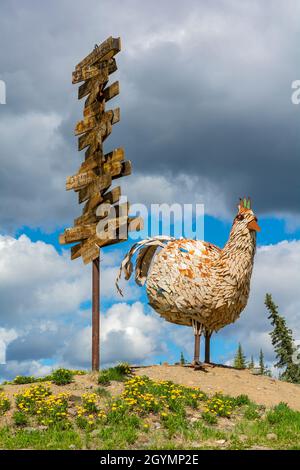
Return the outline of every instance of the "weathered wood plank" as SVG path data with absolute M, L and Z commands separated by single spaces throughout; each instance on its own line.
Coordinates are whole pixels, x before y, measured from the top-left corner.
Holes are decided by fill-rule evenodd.
M 105 102 L 103 99 L 102 101 L 96 100 L 90 105 L 85 108 L 83 112 L 84 118 L 87 118 L 95 116 L 100 115 L 105 112 Z
M 88 80 L 81 85 L 80 86 L 78 89 L 78 99 L 80 100 L 89 94 L 93 90 L 94 90 L 97 86 L 99 90 L 99 82 L 97 78 L 90 78 L 92 79 Z M 106 82 L 108 78 L 108 68 L 106 68 L 107 76 Z
M 120 109 L 119 107 L 112 110 L 110 110 L 104 113 L 104 120 L 108 120 L 112 124 L 114 124 L 120 121 Z
M 101 119 L 98 124 L 94 129 L 90 130 L 79 137 L 78 142 L 78 150 L 80 151 L 89 145 L 100 143 L 107 138 L 111 131 L 111 125 L 115 124 L 115 123 L 119 122 L 120 118 L 120 108 L 116 108 L 116 109 L 105 112 L 101 117 Z
M 104 155 L 103 160 L 105 164 L 108 164 L 115 161 L 120 161 L 124 160 L 125 156 L 124 148 L 120 147 L 121 148 L 117 148 L 110 152 Z
M 102 61 L 111 58 L 110 54 L 116 55 L 121 49 L 121 42 L 120 38 L 108 37 L 104 42 L 99 45 L 87 56 L 76 65 L 75 69 L 77 70 L 87 66 L 90 66 L 101 60 Z
M 107 80 L 106 82 L 96 84 L 87 97 L 84 104 L 84 108 L 88 107 L 89 106 L 96 100 L 100 99 L 102 90 L 106 85 L 107 84 Z
M 113 161 L 108 163 L 103 164 L 103 169 L 104 173 L 106 173 L 111 174 L 112 178 L 121 173 L 122 169 L 122 162 L 117 161 Z
M 98 122 L 98 120 L 94 117 L 96 116 L 88 117 L 87 117 L 80 121 L 78 121 L 75 127 L 74 132 L 75 135 L 79 135 L 89 131 L 93 129 L 97 126 Z
M 82 244 L 81 250 L 81 254 L 84 264 L 87 264 L 95 259 L 99 256 L 99 247 L 96 243 L 96 237 L 92 236 Z
M 98 168 L 101 167 L 102 163 L 103 163 L 104 159 L 103 153 L 101 149 L 99 149 L 91 156 L 84 161 L 81 165 L 79 169 L 78 173 L 84 173 L 87 171 L 92 170 L 98 167 Z
M 65 229 L 64 234 L 65 243 L 69 243 L 78 242 L 90 237 L 91 236 L 95 234 L 96 226 L 96 224 L 91 224 L 87 225 L 82 225 Z
M 128 160 L 128 161 L 121 162 L 121 168 L 119 168 L 115 166 L 112 169 L 111 176 L 112 174 L 112 179 L 116 179 L 121 177 L 130 175 L 131 173 L 132 168 L 131 161 Z
M 107 111 L 103 113 L 98 117 L 93 116 L 85 118 L 77 123 L 75 127 L 75 135 L 82 134 L 92 130 L 97 127 L 101 127 L 104 123 L 108 121 L 112 124 L 119 122 L 120 118 L 120 108 L 115 108 L 117 109 Z
M 95 223 L 100 219 L 96 216 L 95 210 L 94 210 L 90 212 L 88 212 L 74 219 L 74 226 L 83 225 Z
M 127 224 L 128 219 L 128 215 L 125 215 L 125 216 L 113 218 L 106 218 L 98 222 L 97 226 L 96 227 L 96 233 L 97 237 L 101 240 L 114 239 L 116 238 L 116 229 L 125 224 Z
M 105 190 L 110 186 L 111 182 L 111 176 L 107 174 L 104 174 L 99 176 L 95 178 L 95 180 L 86 187 L 80 190 L 79 193 L 79 203 L 81 203 L 93 196 L 97 193 Z
M 80 257 L 81 255 L 81 251 L 82 243 L 79 243 L 71 247 L 71 260 L 74 260 Z
M 100 220 L 104 218 L 113 219 L 125 216 L 128 216 L 130 206 L 129 202 L 125 202 L 121 204 L 112 205 L 108 202 L 104 202 L 98 206 L 95 213 L 99 221 Z
M 101 145 L 102 141 L 102 134 L 101 129 L 98 127 L 80 136 L 78 140 L 78 150 L 80 151 L 90 145 L 91 146 L 96 150 L 97 146 L 97 145 Z
M 83 215 L 87 214 L 93 209 L 99 205 L 103 200 L 103 196 L 99 193 L 92 196 L 90 197 L 86 203 L 83 209 Z
M 111 85 L 103 90 L 103 96 L 106 102 L 108 101 L 119 94 L 120 90 L 119 89 L 119 81 L 116 81 Z
M 62 244 L 63 245 L 68 243 L 66 242 L 64 233 L 63 233 L 59 235 L 59 244 Z
M 72 74 L 72 83 L 74 84 L 91 79 L 91 78 L 95 78 L 102 75 L 101 74 L 102 70 L 98 67 L 94 66 L 88 66 L 86 67 L 81 69 L 75 70 Z
M 67 177 L 66 182 L 66 190 L 70 190 L 72 189 L 77 190 L 82 188 L 91 183 L 96 177 L 95 173 L 92 171 L 85 171 L 87 172 L 76 174 L 77 175 Z
M 116 242 L 128 239 L 128 231 L 140 231 L 143 227 L 143 219 L 140 217 L 130 217 L 126 216 L 116 217 L 118 218 L 109 219 L 98 222 L 96 229 L 96 235 L 100 241 L 101 245 L 98 246 L 104 246 L 107 242 L 118 243 Z
M 96 153 L 101 152 L 102 150 L 102 138 L 100 133 L 100 137 L 98 136 L 92 140 L 93 141 L 89 144 L 88 145 L 85 151 L 85 160 L 86 160 Z
M 114 188 L 105 194 L 104 195 L 96 194 L 97 195 L 91 197 L 85 205 L 83 209 L 83 214 L 85 214 L 92 210 L 92 209 L 96 207 L 102 202 L 107 202 L 111 204 L 114 204 L 119 201 L 119 200 L 121 196 L 121 189 L 119 185 L 118 187 Z
M 112 58 L 106 61 L 105 60 L 97 63 L 96 62 L 94 66 L 87 66 L 80 69 L 75 70 L 72 74 L 72 83 L 74 84 L 78 83 L 82 81 L 88 80 L 92 78 L 97 78 L 98 74 L 99 76 L 103 70 L 107 67 L 108 67 L 108 73 L 110 74 L 114 73 L 117 69 L 117 67 L 116 62 L 114 58 Z

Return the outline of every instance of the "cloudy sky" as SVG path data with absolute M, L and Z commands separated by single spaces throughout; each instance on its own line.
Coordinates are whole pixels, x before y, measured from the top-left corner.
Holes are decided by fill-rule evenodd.
M 112 78 L 120 80 L 121 94 L 110 103 L 121 108 L 121 122 L 114 126 L 113 133 L 105 145 L 107 151 L 119 146 L 125 147 L 126 155 L 133 163 L 134 173 L 122 181 L 123 191 L 132 203 L 203 203 L 205 207 L 205 239 L 223 246 L 227 238 L 238 197 L 245 194 L 252 197 L 262 230 L 258 238 L 258 248 L 249 303 L 240 320 L 216 335 L 212 345 L 213 361 L 228 362 L 240 340 L 247 354 L 257 357 L 260 347 L 264 349 L 267 360 L 272 362 L 273 356 L 268 335 L 270 328 L 263 302 L 265 293 L 271 292 L 295 334 L 300 340 L 300 271 L 300 188 L 299 183 L 300 107 L 291 102 L 292 82 L 300 78 L 300 63 L 298 47 L 300 36 L 300 3 L 296 0 L 251 0 L 123 1 L 89 0 L 82 2 L 75 0 L 1 0 L 0 33 L 0 79 L 6 83 L 6 105 L 0 105 L 0 197 L 0 350 L 6 348 L 7 363 L 0 367 L 0 377 L 10 377 L 19 373 L 44 373 L 58 363 L 74 367 L 88 367 L 90 354 L 90 267 L 84 267 L 80 260 L 70 262 L 68 250 L 60 250 L 56 235 L 70 224 L 80 211 L 75 195 L 65 191 L 65 177 L 75 173 L 82 157 L 77 151 L 73 129 L 81 114 L 82 103 L 77 101 L 77 86 L 71 85 L 71 74 L 74 67 L 93 47 L 111 35 L 122 39 L 122 52 L 116 57 L 119 69 Z M 193 349 L 192 332 L 187 328 L 174 326 L 162 321 L 148 306 L 144 291 L 131 283 L 126 286 L 124 299 L 119 298 L 112 284 L 118 265 L 129 243 L 102 251 L 102 364 L 108 364 L 120 360 L 145 363 L 178 359 L 181 349 L 189 359 Z

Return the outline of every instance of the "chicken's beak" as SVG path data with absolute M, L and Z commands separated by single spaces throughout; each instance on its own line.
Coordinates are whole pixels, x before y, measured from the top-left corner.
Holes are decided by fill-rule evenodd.
M 247 226 L 249 230 L 260 231 L 261 229 L 257 223 L 255 219 L 253 219 L 253 220 L 249 222 Z

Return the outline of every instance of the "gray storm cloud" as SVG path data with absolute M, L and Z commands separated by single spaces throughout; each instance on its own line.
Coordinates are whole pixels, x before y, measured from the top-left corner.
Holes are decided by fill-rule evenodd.
M 123 51 L 117 57 L 119 71 L 115 74 L 121 84 L 121 95 L 112 105 L 121 105 L 121 123 L 116 125 L 112 136 L 106 144 L 107 151 L 116 146 L 124 146 L 128 157 L 134 164 L 134 180 L 165 178 L 169 187 L 181 175 L 194 178 L 190 189 L 186 191 L 186 201 L 194 202 L 195 177 L 199 179 L 197 191 L 211 214 L 216 214 L 211 201 L 211 188 L 217 188 L 222 197 L 223 217 L 239 196 L 245 194 L 253 196 L 257 213 L 299 218 L 300 189 L 298 184 L 300 139 L 299 126 L 300 107 L 291 103 L 291 83 L 299 77 L 299 2 L 291 0 L 285 2 L 237 1 L 172 1 L 139 2 L 131 0 L 114 2 L 89 0 L 85 3 L 54 0 L 50 2 L 2 0 L 1 5 L 0 32 L 0 78 L 7 84 L 7 104 L 0 107 L 0 136 L 1 142 L 0 227 L 2 231 L 11 231 L 23 225 L 38 226 L 49 229 L 70 223 L 78 210 L 76 198 L 64 192 L 65 177 L 75 172 L 81 158 L 77 151 L 73 128 L 81 113 L 82 103 L 77 102 L 76 87 L 71 85 L 71 73 L 74 66 L 94 45 L 110 35 L 122 37 Z M 164 186 L 157 188 L 163 200 Z M 137 193 L 135 202 L 152 202 L 140 201 Z

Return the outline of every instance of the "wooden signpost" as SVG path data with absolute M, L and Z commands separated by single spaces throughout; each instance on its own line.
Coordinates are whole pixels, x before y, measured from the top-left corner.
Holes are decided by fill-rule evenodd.
M 103 150 L 103 143 L 112 131 L 112 126 L 120 120 L 120 108 L 105 110 L 106 102 L 119 94 L 119 82 L 117 81 L 108 86 L 109 76 L 118 69 L 114 57 L 121 49 L 120 38 L 109 38 L 100 45 L 96 45 L 93 51 L 77 65 L 72 77 L 72 83 L 77 84 L 83 82 L 78 88 L 78 99 L 86 97 L 83 113 L 83 119 L 76 124 L 74 133 L 78 136 L 78 151 L 85 149 L 85 159 L 75 175 L 67 177 L 66 184 L 66 190 L 73 190 L 78 193 L 79 204 L 85 202 L 82 214 L 74 220 L 74 226 L 66 229 L 59 239 L 61 244 L 77 243 L 71 248 L 71 260 L 81 257 L 85 264 L 92 262 L 92 370 L 99 370 L 100 356 L 100 248 L 126 240 L 130 230 L 141 230 L 143 221 L 139 218 L 128 217 L 129 203 L 120 204 L 121 192 L 120 185 L 111 189 L 112 180 L 131 174 L 131 162 L 125 160 L 124 149 L 118 148 L 105 154 Z

